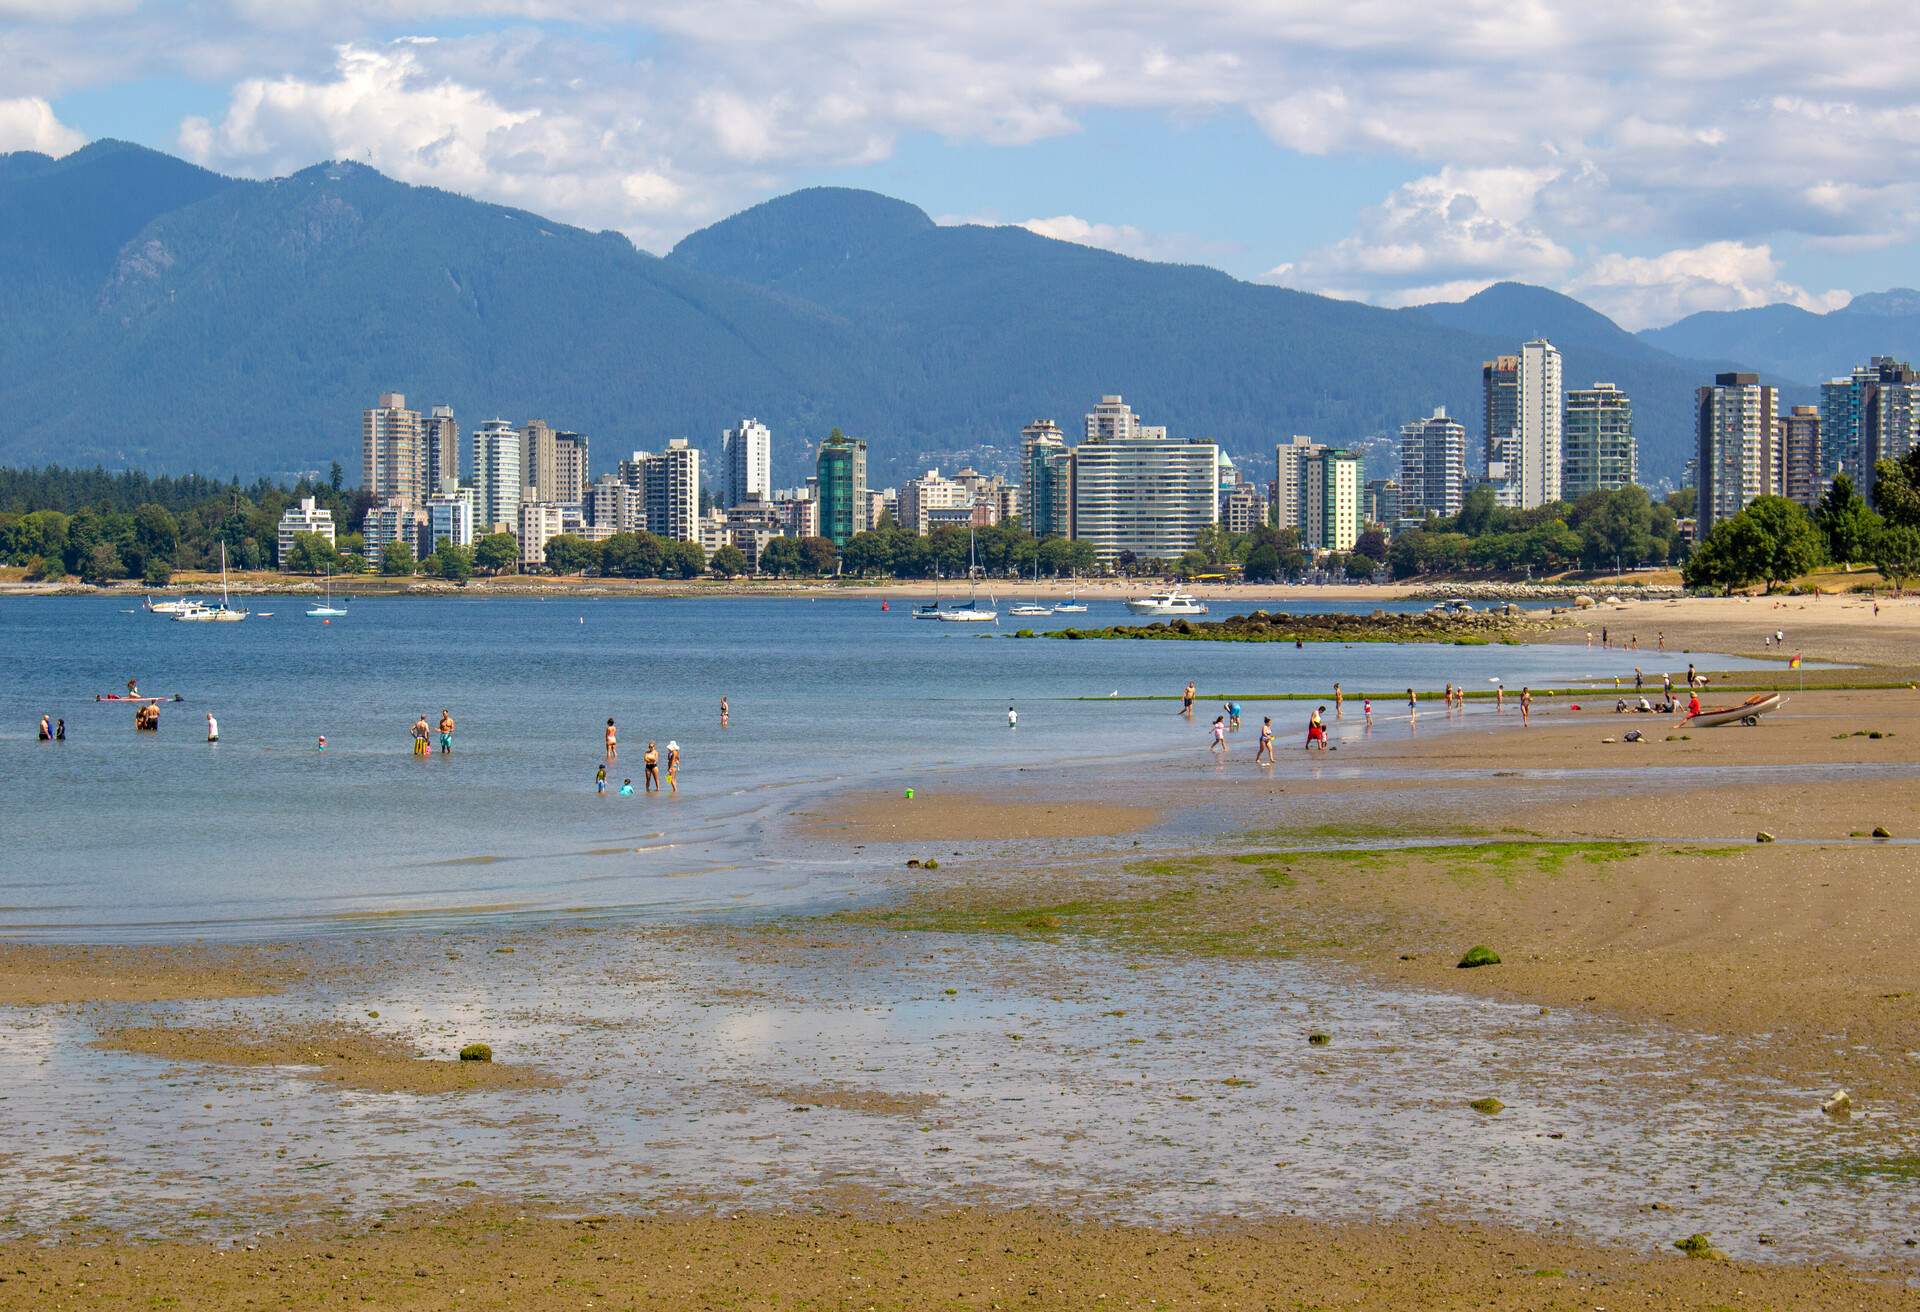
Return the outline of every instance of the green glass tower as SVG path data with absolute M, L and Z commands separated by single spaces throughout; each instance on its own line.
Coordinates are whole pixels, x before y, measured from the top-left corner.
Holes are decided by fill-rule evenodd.
M 836 427 L 819 447 L 817 461 L 817 482 L 821 534 L 840 548 L 853 536 L 866 528 L 867 448 L 864 442 L 849 438 Z

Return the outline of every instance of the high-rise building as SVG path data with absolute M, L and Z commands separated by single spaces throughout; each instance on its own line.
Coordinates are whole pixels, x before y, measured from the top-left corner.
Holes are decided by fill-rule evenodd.
M 419 412 L 407 408 L 404 394 L 392 393 L 380 395 L 377 406 L 363 410 L 363 487 L 368 494 L 380 500 L 397 497 L 412 505 L 425 499 L 421 481 L 425 467 L 422 450 L 422 427 Z
M 849 438 L 836 429 L 820 445 L 817 456 L 819 534 L 841 547 L 854 535 L 867 529 L 867 447 L 865 442 Z
M 362 524 L 365 558 L 377 568 L 381 563 L 387 546 L 395 541 L 404 545 L 410 558 L 417 559 L 416 513 L 404 498 L 395 496 L 366 510 Z
M 974 490 L 964 482 L 942 476 L 937 469 L 930 469 L 923 474 L 902 484 L 899 492 L 897 520 L 904 528 L 922 537 L 930 530 L 929 512 L 965 507 L 970 511 L 975 502 Z
M 1595 383 L 1592 388 L 1571 390 L 1565 393 L 1561 500 L 1574 501 L 1593 491 L 1611 491 L 1638 481 L 1637 454 L 1631 397 L 1610 383 Z
M 1860 423 L 1865 491 L 1872 488 L 1875 462 L 1900 459 L 1920 444 L 1920 373 L 1906 363 L 1887 357 L 1875 357 L 1869 365 L 1871 376 L 1862 391 L 1860 403 Z
M 1302 546 L 1314 550 L 1350 552 L 1358 537 L 1361 523 L 1360 506 L 1363 466 L 1360 456 L 1342 449 L 1321 447 L 1303 461 L 1300 529 Z
M 1362 505 L 1362 517 L 1365 524 L 1380 526 L 1391 533 L 1402 519 L 1402 496 L 1399 482 L 1392 479 L 1368 480 L 1363 490 Z
M 1819 499 L 1823 490 L 1822 467 L 1821 414 L 1816 406 L 1798 405 L 1779 419 L 1779 443 L 1783 495 L 1810 509 Z
M 1699 533 L 1703 538 L 1718 520 L 1736 515 L 1759 496 L 1778 494 L 1777 408 L 1775 388 L 1761 384 L 1756 373 L 1721 373 L 1712 386 L 1697 388 L 1698 509 Z
M 483 534 L 499 531 L 516 531 L 519 521 L 519 507 L 523 497 L 522 433 L 503 419 L 487 421 L 473 433 L 472 470 L 471 484 L 474 492 L 475 533 Z
M 619 465 L 618 480 L 640 495 L 645 530 L 655 535 L 685 541 L 700 541 L 700 452 L 684 438 L 672 438 L 660 453 L 637 451 Z
M 590 448 L 589 438 L 584 434 L 568 431 L 558 431 L 554 433 L 555 453 L 555 480 L 549 498 L 560 505 L 581 505 L 591 481 Z
M 1020 505 L 1026 529 L 1039 538 L 1070 534 L 1071 492 L 1071 458 L 1060 426 L 1051 419 L 1037 419 L 1022 429 L 1022 472 L 1023 490 Z
M 426 509 L 426 534 L 423 554 L 430 555 L 444 544 L 460 547 L 470 547 L 475 539 L 475 496 L 472 488 L 456 488 L 438 492 L 428 498 Z
M 741 506 L 751 501 L 766 500 L 771 496 L 771 437 L 769 428 L 755 418 L 742 418 L 737 426 L 723 431 L 722 450 L 725 467 L 724 492 L 727 507 Z
M 1524 343 L 1520 357 L 1517 392 L 1518 426 L 1513 452 L 1519 457 L 1517 473 L 1509 460 L 1508 481 L 1517 483 L 1517 506 L 1526 510 L 1560 500 L 1562 476 L 1562 393 L 1560 352 L 1543 338 Z
M 557 480 L 558 449 L 555 430 L 544 419 L 532 419 L 521 427 L 522 475 L 522 500 L 554 500 L 549 491 Z
M 303 533 L 319 534 L 331 545 L 336 542 L 336 529 L 330 509 L 318 507 L 314 497 L 301 498 L 299 505 L 286 508 L 278 524 L 277 541 L 277 564 L 281 570 L 287 569 L 295 535 Z
M 1201 531 L 1218 523 L 1219 446 L 1208 440 L 1168 440 L 1164 428 L 1120 423 L 1109 409 L 1110 424 L 1088 415 L 1089 440 L 1072 451 L 1072 537 L 1092 544 L 1098 560 L 1110 564 L 1124 552 L 1140 559 L 1173 560 L 1192 547 Z M 1131 433 L 1123 437 L 1093 436 L 1094 430 Z M 1118 396 L 1103 398 L 1101 407 L 1119 406 Z
M 1085 437 L 1087 441 L 1101 441 L 1147 439 L 1165 440 L 1166 428 L 1143 426 L 1132 408 L 1124 402 L 1120 394 L 1102 395 L 1101 401 L 1085 416 Z
M 1466 483 L 1466 431 L 1463 425 L 1448 416 L 1444 407 L 1437 407 L 1432 416 L 1403 425 L 1400 430 L 1401 473 L 1398 482 L 1398 504 L 1395 520 L 1381 522 L 1392 524 L 1404 520 L 1419 522 L 1431 515 L 1450 517 L 1458 515 L 1463 505 Z
M 1294 435 L 1288 441 L 1276 444 L 1276 476 L 1273 495 L 1272 522 L 1276 528 L 1299 528 L 1301 524 L 1302 465 L 1305 459 L 1313 452 L 1324 448 L 1308 436 Z
M 1872 370 L 1867 364 L 1855 368 L 1851 377 L 1829 379 L 1821 385 L 1822 482 L 1827 484 L 1839 473 L 1846 472 L 1858 486 L 1871 472 L 1865 467 L 1861 419 L 1861 405 Z
M 544 566 L 547 544 L 567 530 L 566 513 L 558 502 L 522 500 L 517 533 L 520 553 L 520 563 L 523 568 Z
M 424 422 L 422 440 L 422 455 L 424 466 L 422 486 L 423 495 L 430 496 L 458 484 L 460 469 L 460 438 L 452 406 L 435 405 Z
M 1518 386 L 1520 357 L 1508 355 L 1482 362 L 1483 457 L 1488 480 L 1494 484 L 1498 493 L 1506 483 L 1506 465 L 1510 458 L 1517 461 L 1511 454 L 1519 426 Z
M 1265 495 L 1257 484 L 1242 482 L 1219 492 L 1221 526 L 1230 534 L 1249 534 L 1266 523 L 1268 508 Z

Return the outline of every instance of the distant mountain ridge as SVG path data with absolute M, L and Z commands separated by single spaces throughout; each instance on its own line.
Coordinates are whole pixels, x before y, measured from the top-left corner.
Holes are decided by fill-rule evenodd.
M 1896 287 L 1885 292 L 1861 294 L 1844 307 L 1822 315 L 1785 303 L 1744 310 L 1696 313 L 1663 328 L 1642 331 L 1641 339 L 1666 352 L 1739 358 L 1763 374 L 1815 383 L 1847 374 L 1874 355 L 1892 355 L 1909 361 L 1920 360 L 1920 291 Z
M 625 238 L 391 179 L 356 163 L 321 164 L 273 181 L 232 180 L 139 146 L 99 141 L 69 156 L 0 155 L 0 284 L 19 293 L 0 298 L 0 461 L 84 463 L 243 475 L 358 463 L 358 412 L 382 391 L 399 390 L 417 404 L 452 403 L 464 431 L 491 417 L 544 418 L 591 435 L 596 468 L 680 434 L 715 452 L 720 428 L 751 414 L 774 428 L 777 482 L 805 476 L 809 446 L 835 424 L 869 441 L 876 480 L 909 476 L 921 454 L 991 445 L 1010 451 L 1026 421 L 1050 415 L 1070 431 L 1101 393 L 1122 392 L 1150 422 L 1216 440 L 1268 478 L 1274 441 L 1295 433 L 1352 443 L 1447 406 L 1479 441 L 1478 363 L 1543 332 L 1563 349 L 1568 386 L 1606 378 L 1633 393 L 1646 477 L 1676 476 L 1691 444 L 1692 392 L 1726 356 L 1684 360 L 1556 292 L 1504 283 L 1458 305 L 1390 310 L 1242 281 L 1210 268 L 1151 263 L 1010 228 L 938 225 L 910 203 L 847 188 L 812 188 L 765 202 L 688 236 L 664 259 L 634 249 Z

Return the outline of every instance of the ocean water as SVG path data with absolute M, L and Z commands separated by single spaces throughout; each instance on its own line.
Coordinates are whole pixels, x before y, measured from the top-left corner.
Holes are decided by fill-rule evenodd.
M 362 599 L 329 625 L 305 617 L 306 600 L 282 596 L 260 604 L 275 614 L 237 625 L 189 625 L 127 610 L 124 598 L 23 599 L 0 602 L 0 933 L 26 937 L 147 940 L 280 937 L 381 923 L 363 917 L 498 908 L 502 914 L 609 911 L 672 916 L 738 909 L 802 910 L 842 902 L 861 882 L 844 857 L 797 836 L 789 817 L 851 787 L 1049 786 L 1071 769 L 1088 777 L 1059 784 L 1067 797 L 1192 774 L 1198 788 L 1210 779 L 1203 726 L 1222 694 L 1240 695 L 1257 724 L 1260 693 L 1435 689 L 1445 682 L 1559 684 L 1659 668 L 1659 655 L 1558 646 L 1310 645 L 1011 640 L 1013 628 L 1118 623 L 1121 604 L 1096 601 L 1089 615 L 978 626 L 914 622 L 907 592 L 884 614 L 876 596 L 760 599 Z M 684 750 L 679 797 L 640 796 L 640 755 L 648 738 Z M 130 707 L 94 702 L 136 675 L 145 693 L 180 694 L 155 734 L 135 734 Z M 413 758 L 408 727 L 448 707 L 460 725 L 452 757 Z M 622 750 L 611 784 L 631 774 L 636 797 L 594 796 L 607 717 L 618 720 Z M 1199 682 L 1203 715 L 1188 725 L 1168 702 L 1124 699 L 1175 696 L 1189 677 Z M 1269 708 L 1286 742 L 1309 708 L 1281 702 Z M 67 720 L 65 744 L 34 741 L 42 712 Z M 1380 703 L 1380 732 L 1395 732 L 1398 702 Z M 221 743 L 205 743 L 205 711 L 220 719 Z M 731 700 L 731 727 L 719 727 L 721 696 Z

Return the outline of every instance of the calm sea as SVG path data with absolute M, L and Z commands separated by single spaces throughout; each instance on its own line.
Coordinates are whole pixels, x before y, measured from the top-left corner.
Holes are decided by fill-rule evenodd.
M 875 596 L 798 599 L 363 599 L 329 625 L 304 616 L 307 601 L 282 596 L 259 603 L 275 614 L 237 625 L 189 625 L 126 610 L 126 599 L 23 599 L 0 602 L 1 933 L 42 937 L 115 938 L 271 937 L 374 924 L 365 915 L 479 906 L 677 915 L 731 908 L 801 909 L 846 896 L 859 874 L 794 836 L 786 817 L 849 786 L 951 788 L 1025 769 L 1029 788 L 1055 767 L 1091 768 L 1103 787 L 1186 772 L 1208 780 L 1203 730 L 1172 715 L 1170 703 L 1106 699 L 1175 694 L 1190 676 L 1207 695 L 1347 690 L 1557 683 L 1656 667 L 1652 656 L 1578 648 L 1023 641 L 1005 637 L 1016 627 L 1120 622 L 1121 604 L 1096 601 L 1089 616 L 1003 621 L 1000 629 L 913 621 L 907 592 L 884 614 Z M 618 720 L 623 753 L 611 776 L 639 778 L 644 742 L 678 740 L 686 758 L 677 799 L 595 797 L 593 782 L 607 717 Z M 130 707 L 94 703 L 133 675 L 145 692 L 186 696 L 163 710 L 159 734 L 135 734 Z M 451 758 L 413 759 L 408 726 L 448 707 L 460 725 Z M 42 712 L 67 720 L 63 746 L 34 741 Z M 1271 711 L 1289 741 L 1307 708 L 1281 703 Z M 205 743 L 205 711 L 220 719 L 221 743 Z M 731 700 L 731 728 L 718 725 L 721 696 Z

